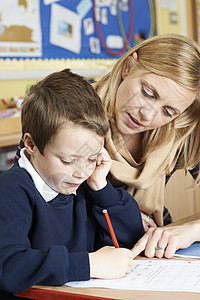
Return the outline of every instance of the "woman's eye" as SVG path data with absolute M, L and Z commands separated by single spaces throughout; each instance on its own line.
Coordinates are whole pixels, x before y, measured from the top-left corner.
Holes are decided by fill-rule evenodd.
M 164 112 L 165 115 L 171 118 L 173 118 L 173 114 L 166 108 L 163 108 Z
M 153 99 L 154 97 L 154 95 L 149 91 L 143 87 L 142 88 L 142 92 L 145 97 Z
M 92 163 L 96 163 L 97 159 L 96 158 L 94 159 L 89 159 L 89 162 Z

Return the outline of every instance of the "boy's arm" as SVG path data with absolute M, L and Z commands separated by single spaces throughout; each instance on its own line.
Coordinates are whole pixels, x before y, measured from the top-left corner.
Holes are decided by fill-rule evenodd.
M 93 208 L 93 212 L 95 217 L 97 221 L 100 225 L 99 236 L 101 243 L 98 247 L 104 245 L 113 245 L 108 228 L 107 224 L 102 211 L 106 208 L 108 211 L 119 245 L 130 249 L 144 234 L 144 230 L 142 222 L 140 210 L 136 201 L 128 192 L 123 189 L 117 189 L 113 187 L 109 181 L 108 181 L 107 185 L 101 190 L 95 192 L 95 191 L 90 190 L 90 194 L 93 199 L 95 204 Z
M 110 169 L 112 163 L 109 155 L 104 147 L 97 159 L 97 164 L 96 168 L 93 173 L 87 181 L 90 188 L 90 194 L 94 200 L 95 204 L 96 204 L 93 209 L 94 213 L 96 219 L 100 225 L 100 236 L 98 240 L 102 243 L 100 246 L 105 245 L 113 245 L 112 241 L 111 241 L 109 232 L 104 216 L 102 212 L 105 208 L 108 210 L 117 238 L 120 245 L 125 247 L 132 248 L 137 241 L 142 237 L 144 233 L 144 229 L 142 224 L 141 213 L 137 203 L 133 197 L 129 193 L 123 189 L 116 189 L 107 181 L 106 177 Z

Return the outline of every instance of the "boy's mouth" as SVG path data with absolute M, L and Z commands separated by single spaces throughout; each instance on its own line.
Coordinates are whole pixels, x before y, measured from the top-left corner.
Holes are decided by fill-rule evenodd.
M 67 184 L 71 187 L 79 187 L 81 183 L 71 183 L 67 182 Z

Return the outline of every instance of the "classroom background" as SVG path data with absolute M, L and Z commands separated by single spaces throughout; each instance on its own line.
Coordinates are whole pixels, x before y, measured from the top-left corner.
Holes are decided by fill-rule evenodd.
M 199 42 L 200 38 L 200 0 L 9 0 L 5 1 L 0 0 L 0 138 L 0 172 L 4 172 L 11 164 L 21 137 L 20 108 L 22 102 L 30 85 L 51 73 L 68 67 L 89 80 L 96 80 L 110 71 L 116 60 L 131 47 L 145 39 L 157 34 L 170 33 L 176 33 L 188 36 Z M 200 211 L 200 188 L 192 192 L 189 188 L 192 182 L 192 178 L 181 171 L 177 171 L 172 177 L 166 187 L 166 204 L 175 222 Z

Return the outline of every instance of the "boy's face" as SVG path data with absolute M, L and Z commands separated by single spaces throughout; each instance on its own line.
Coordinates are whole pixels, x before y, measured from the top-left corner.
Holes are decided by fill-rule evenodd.
M 61 128 L 51 143 L 45 147 L 43 155 L 39 152 L 38 148 L 34 145 L 34 153 L 31 157 L 31 163 L 43 179 L 51 188 L 60 193 L 65 194 L 70 194 L 76 191 L 82 182 L 89 178 L 96 166 L 97 155 L 100 153 L 103 146 L 103 138 L 91 131 L 75 125 L 71 126 L 67 124 L 65 127 Z

